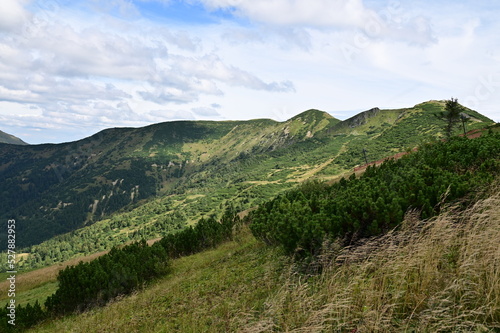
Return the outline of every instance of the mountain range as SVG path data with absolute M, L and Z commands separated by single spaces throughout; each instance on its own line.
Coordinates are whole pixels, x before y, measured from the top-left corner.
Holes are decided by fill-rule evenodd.
M 17 244 L 31 253 L 40 252 L 44 248 L 59 249 L 58 253 L 45 253 L 54 261 L 61 261 L 78 254 L 88 254 L 134 239 L 159 237 L 195 223 L 201 217 L 220 214 L 224 206 L 230 205 L 241 211 L 251 208 L 309 178 L 333 179 L 357 166 L 411 149 L 423 142 L 443 137 L 445 122 L 436 115 L 444 110 L 445 101 L 428 101 L 409 108 L 390 110 L 374 108 L 342 121 L 323 111 L 309 110 L 283 122 L 266 119 L 243 121 L 181 121 L 160 123 L 140 128 L 111 128 L 79 141 L 59 144 L 27 145 L 0 144 L 0 216 L 4 219 L 17 219 Z M 495 122 L 475 111 L 463 108 L 468 117 L 467 130 L 483 128 Z M 32 256 L 30 265 L 35 266 L 44 262 L 44 255 Z M 2 229 L 0 247 L 5 248 L 7 238 Z M 464 130 L 456 127 L 456 134 Z

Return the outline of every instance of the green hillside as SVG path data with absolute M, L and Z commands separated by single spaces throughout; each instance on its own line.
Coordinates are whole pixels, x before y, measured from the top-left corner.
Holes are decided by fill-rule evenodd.
M 19 317 L 29 321 L 39 316 L 48 316 L 31 331 L 38 332 L 223 332 L 305 332 L 356 331 L 383 332 L 494 332 L 500 329 L 500 253 L 498 249 L 499 226 L 500 136 L 497 125 L 475 139 L 454 137 L 447 141 L 437 140 L 420 146 L 418 150 L 397 161 L 388 161 L 376 168 L 368 168 L 360 178 L 354 175 L 333 184 L 310 181 L 267 202 L 248 214 L 243 225 L 229 209 L 218 223 L 215 218 L 201 220 L 196 226 L 168 236 L 149 247 L 142 243 L 116 249 L 94 261 L 65 269 L 59 276 L 57 285 L 41 286 L 32 290 L 32 297 L 42 302 L 50 290 L 57 291 L 45 304 L 47 313 L 39 309 L 19 310 Z M 123 295 L 109 303 L 109 293 L 114 290 Z M 136 292 L 126 289 L 133 281 L 138 281 Z M 82 313 L 72 313 L 72 309 L 87 310 Z M 372 201 L 373 193 L 378 193 L 378 199 Z M 105 278 L 107 283 L 95 283 Z
M 237 241 L 228 242 L 218 248 L 176 260 L 172 264 L 172 273 L 145 290 L 89 312 L 43 323 L 28 332 L 286 332 L 496 332 L 500 327 L 499 309 L 500 303 L 498 271 L 499 255 L 495 250 L 500 232 L 498 223 L 500 199 L 498 189 L 494 195 L 462 214 L 450 213 L 426 222 L 408 218 L 409 227 L 392 233 L 387 237 L 373 239 L 359 246 L 340 251 L 332 246 L 330 255 L 324 257 L 324 263 L 333 262 L 321 274 L 308 277 L 297 273 L 298 267 L 292 263 L 277 249 L 258 242 L 245 230 Z M 457 228 L 456 219 L 462 222 Z
M 0 143 L 12 144 L 17 145 L 27 145 L 27 143 L 20 139 L 10 134 L 0 131 Z
M 316 110 L 306 111 L 284 122 L 262 119 L 246 121 L 190 121 L 161 123 L 142 128 L 118 128 L 106 130 L 86 139 L 65 144 L 24 146 L 2 145 L 0 151 L 0 216 L 5 219 L 17 219 L 19 227 L 17 243 L 28 254 L 21 263 L 26 268 L 37 267 L 108 249 L 114 245 L 144 238 L 150 239 L 178 231 L 204 217 L 221 214 L 221 206 L 231 206 L 240 211 L 256 206 L 305 180 L 313 178 L 332 179 L 364 162 L 364 149 L 370 162 L 404 151 L 430 139 L 443 136 L 443 121 L 434 115 L 444 109 L 444 102 L 430 101 L 408 109 L 392 110 L 373 109 L 341 122 L 324 112 Z M 471 117 L 466 129 L 484 128 L 494 122 L 471 110 L 464 110 Z M 0 234 L 0 246 L 4 247 L 5 235 Z

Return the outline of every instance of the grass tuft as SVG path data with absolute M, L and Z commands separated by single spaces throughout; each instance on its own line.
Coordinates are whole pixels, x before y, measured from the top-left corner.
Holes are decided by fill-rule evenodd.
M 500 234 L 500 190 L 462 213 L 451 209 L 434 219 L 423 221 L 416 220 L 414 214 L 408 214 L 404 226 L 383 236 L 369 239 L 360 245 L 343 249 L 339 255 L 337 247 L 333 247 L 335 260 L 318 276 L 305 280 L 300 276 L 290 273 L 285 284 L 268 303 L 269 307 L 245 332 L 267 332 L 272 321 L 272 331 L 301 332 L 491 332 L 500 330 L 500 249 L 498 242 Z

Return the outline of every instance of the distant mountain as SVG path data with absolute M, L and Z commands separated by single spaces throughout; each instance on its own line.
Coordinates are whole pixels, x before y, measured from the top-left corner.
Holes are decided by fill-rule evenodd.
M 2 131 L 0 131 L 0 143 L 14 144 L 17 145 L 27 145 L 27 143 L 20 139 L 14 136 L 9 134 Z
M 411 108 L 392 110 L 371 109 L 342 122 L 323 111 L 309 110 L 283 122 L 266 119 L 243 121 L 182 121 L 162 123 L 140 128 L 118 128 L 108 129 L 82 140 L 69 143 L 21 146 L 0 144 L 0 218 L 18 219 L 17 246 L 37 244 L 54 236 L 92 225 L 92 229 L 79 251 L 85 252 L 136 237 L 154 237 L 195 222 L 198 218 L 218 213 L 223 205 L 232 205 L 242 210 L 252 207 L 301 182 L 312 177 L 328 179 L 364 163 L 363 149 L 370 161 L 378 160 L 442 135 L 444 123 L 434 115 L 444 109 L 444 101 L 430 101 Z M 466 109 L 469 116 L 468 129 L 483 128 L 494 122 L 474 111 Z M 0 234 L 1 247 L 7 238 Z

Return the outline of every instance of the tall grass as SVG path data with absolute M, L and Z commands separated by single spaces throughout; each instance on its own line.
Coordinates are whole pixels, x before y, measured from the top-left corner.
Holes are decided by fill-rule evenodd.
M 106 306 L 78 314 L 48 320 L 33 328 L 28 332 L 169 332 L 235 332 L 253 318 L 255 311 L 260 312 L 266 299 L 275 293 L 281 277 L 281 267 L 286 267 L 286 258 L 278 249 L 268 247 L 256 240 L 246 226 L 232 241 L 223 244 L 216 248 L 192 255 L 172 260 L 172 273 L 141 290 L 135 293 L 116 300 Z
M 319 261 L 323 269 L 321 274 L 305 275 L 276 248 L 268 247 L 254 239 L 245 226 L 236 239 L 211 250 L 174 260 L 172 274 L 145 289 L 98 309 L 76 315 L 50 320 L 29 331 L 36 332 L 305 332 L 500 332 L 500 185 L 490 196 L 464 211 L 449 207 L 441 216 L 423 222 L 410 212 L 400 228 L 380 237 L 368 239 L 347 249 L 334 244 L 325 244 L 325 251 Z
M 489 198 L 478 202 L 467 210 L 460 212 L 450 207 L 447 212 L 431 220 L 420 221 L 412 214 L 407 214 L 405 223 L 401 228 L 381 237 L 369 239 L 360 245 L 342 250 L 338 254 L 338 248 L 330 246 L 324 254 L 326 258 L 335 260 L 319 276 L 305 279 L 303 275 L 290 271 L 287 281 L 267 303 L 267 309 L 250 325 L 241 330 L 245 332 L 264 332 L 275 331 L 298 332 L 485 332 L 500 331 L 500 188 L 499 186 Z

